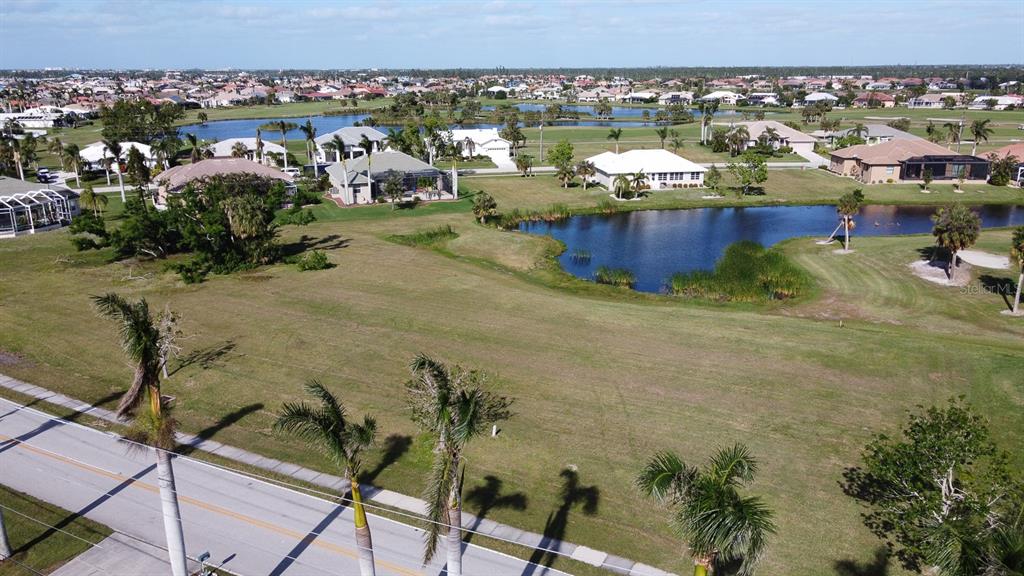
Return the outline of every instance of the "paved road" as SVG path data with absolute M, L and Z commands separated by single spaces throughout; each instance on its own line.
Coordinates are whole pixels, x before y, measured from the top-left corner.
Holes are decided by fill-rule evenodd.
M 209 550 L 213 563 L 241 575 L 339 575 L 358 574 L 352 531 L 351 510 L 336 504 L 187 459 L 176 458 L 175 469 L 188 555 L 192 557 Z M 164 542 L 153 455 L 148 451 L 130 450 L 112 434 L 52 419 L 43 413 L 0 398 L 0 483 L 88 517 L 132 537 L 159 544 Z M 422 530 L 376 516 L 370 518 L 379 575 L 443 575 L 443 542 L 435 560 L 426 567 L 421 566 Z M 472 544 L 464 546 L 464 570 L 467 574 L 533 576 L 558 573 Z

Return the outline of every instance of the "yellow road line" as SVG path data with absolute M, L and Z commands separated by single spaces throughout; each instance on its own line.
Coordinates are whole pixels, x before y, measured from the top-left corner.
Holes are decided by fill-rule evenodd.
M 187 496 L 178 494 L 179 502 L 186 503 L 208 511 L 235 519 L 260 528 L 286 536 L 299 539 L 305 538 L 307 534 L 279 526 L 275 524 L 235 512 L 229 509 Z M 0 441 L 15 441 L 19 448 L 62 462 L 107 478 L 123 482 L 126 477 L 49 451 L 26 444 L 19 440 L 0 434 Z M 358 560 L 358 553 L 349 548 L 316 538 L 311 545 Z M 422 572 L 409 569 L 391 562 L 375 559 L 375 564 L 395 572 L 409 576 L 422 575 Z M 136 479 L 129 486 L 159 494 L 159 487 Z

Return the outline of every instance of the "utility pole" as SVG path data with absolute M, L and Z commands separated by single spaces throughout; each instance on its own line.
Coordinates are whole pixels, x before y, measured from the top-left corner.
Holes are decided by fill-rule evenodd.
M 543 141 L 543 120 L 539 126 L 540 135 L 539 140 L 539 159 L 538 164 L 542 163 L 544 154 Z

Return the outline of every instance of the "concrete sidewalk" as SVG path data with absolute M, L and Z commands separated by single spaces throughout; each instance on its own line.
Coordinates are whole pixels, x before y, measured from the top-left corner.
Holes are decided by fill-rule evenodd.
M 472 527 L 479 533 L 519 543 L 526 547 L 550 549 L 584 563 L 619 574 L 634 576 L 666 576 L 670 574 L 657 568 L 580 545 L 550 539 L 543 535 L 522 530 L 487 519 L 478 519 L 473 515 L 463 511 L 463 527 Z M 342 494 L 347 491 L 348 483 L 340 477 L 263 456 L 215 441 L 179 432 L 177 440 L 180 445 L 189 446 L 261 469 L 313 484 Z M 112 411 L 90 405 L 64 395 L 0 374 L 0 387 L 15 391 L 25 395 L 112 423 L 121 423 Z M 418 498 L 369 486 L 363 486 L 364 496 L 371 502 L 420 515 L 426 514 L 426 503 Z
M 110 536 L 68 562 L 56 570 L 51 572 L 51 576 L 141 576 L 169 574 L 171 569 L 166 550 L 123 534 L 115 532 Z M 188 566 L 190 573 L 198 572 L 201 567 L 197 562 L 189 561 Z

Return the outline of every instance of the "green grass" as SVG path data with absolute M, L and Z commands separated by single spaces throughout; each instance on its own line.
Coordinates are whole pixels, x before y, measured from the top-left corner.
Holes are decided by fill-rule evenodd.
M 669 287 L 672 294 L 724 301 L 752 301 L 779 300 L 803 295 L 809 287 L 810 279 L 801 268 L 795 266 L 780 252 L 769 250 L 753 241 L 742 241 L 731 244 L 717 263 L 713 271 L 698 271 L 687 273 L 677 273 L 671 277 Z
M 383 435 L 410 435 L 410 448 L 376 477 L 374 484 L 418 495 L 430 465 L 430 446 L 407 418 L 402 395 L 409 360 L 420 351 L 490 373 L 491 386 L 516 398 L 515 413 L 498 438 L 482 440 L 470 447 L 465 489 L 472 490 L 489 474 L 503 480 L 503 492 L 528 495 L 526 510 L 496 509 L 488 517 L 538 532 L 561 503 L 559 471 L 574 465 L 584 486 L 597 486 L 602 494 L 595 516 L 571 509 L 566 539 L 679 572 L 689 568 L 661 508 L 636 494 L 631 480 L 644 459 L 656 450 L 673 449 L 689 460 L 703 459 L 717 447 L 737 441 L 748 443 L 763 463 L 755 488 L 778 513 L 779 530 L 766 561 L 765 574 L 819 574 L 841 560 L 868 561 L 880 543 L 860 524 L 858 507 L 837 488 L 843 467 L 852 464 L 872 432 L 895 430 L 909 408 L 963 394 L 993 420 L 995 435 L 1008 447 L 1024 433 L 1024 391 L 1019 376 L 1024 366 L 1024 322 L 998 314 L 1003 300 L 974 281 L 965 293 L 915 279 L 906 267 L 932 240 L 928 237 L 854 239 L 853 254 L 839 255 L 806 239 L 787 242 L 781 249 L 815 278 L 814 295 L 770 305 L 704 303 L 628 291 L 575 279 L 553 266 L 554 240 L 478 226 L 465 200 L 392 212 L 388 206 L 359 208 L 315 207 L 320 220 L 305 228 L 284 228 L 283 242 L 302 242 L 326 251 L 336 268 L 310 274 L 283 264 L 187 286 L 156 262 L 109 263 L 107 253 L 74 253 L 64 231 L 0 241 L 1 350 L 18 355 L 0 371 L 92 402 L 124 388 L 130 376 L 112 326 L 91 309 L 88 295 L 111 290 L 171 306 L 183 316 L 189 352 L 205 352 L 206 361 L 184 364 L 165 385 L 179 399 L 176 414 L 185 430 L 199 433 L 251 405 L 257 408 L 218 432 L 215 439 L 323 470 L 330 466 L 292 439 L 270 431 L 276 409 L 299 394 L 306 379 L 318 377 L 340 395 L 353 414 L 374 413 Z M 503 208 L 519 198 L 524 210 L 559 202 L 594 207 L 605 192 L 540 184 L 547 176 L 462 180 L 486 184 Z M 833 199 L 854 183 L 816 172 L 771 172 L 767 195 L 792 201 Z M 435 250 L 418 250 L 385 240 L 448 224 L 460 234 Z M 1007 231 L 985 231 L 981 243 L 994 249 L 1008 242 Z M 376 451 L 366 461 L 371 470 L 381 459 Z M 919 194 L 890 187 L 897 198 Z M 868 187 L 869 202 L 886 188 Z M 655 198 L 632 204 L 670 205 Z M 785 178 L 802 187 L 786 192 Z
M 73 513 L 41 501 L 22 493 L 0 485 L 0 505 L 6 507 L 3 511 L 10 544 L 14 553 L 12 559 L 42 573 L 49 573 L 91 547 L 89 543 L 98 543 L 111 534 L 111 529 L 83 517 L 75 517 Z M 22 576 L 32 573 L 12 561 L 5 561 L 0 564 L 0 576 Z M 53 530 L 47 526 L 57 526 L 61 531 Z M 35 518 L 39 523 L 29 519 L 24 516 Z
M 974 204 L 991 203 L 1024 204 L 1024 192 L 1017 188 L 992 186 L 980 184 L 965 184 L 964 194 L 953 193 L 953 184 L 932 184 L 930 194 L 922 194 L 915 184 L 863 185 L 851 179 L 839 177 L 821 170 L 770 170 L 763 195 L 737 196 L 736 181 L 723 169 L 725 189 L 720 191 L 727 197 L 719 199 L 704 199 L 710 192 L 707 188 L 654 190 L 641 200 L 617 203 L 619 210 L 679 208 L 732 205 L 815 204 L 835 202 L 841 195 L 859 187 L 863 189 L 867 204 L 940 204 L 958 201 Z M 609 198 L 607 189 L 591 185 L 585 191 L 578 181 L 567 189 L 563 188 L 553 174 L 538 174 L 527 179 L 516 175 L 460 177 L 460 186 L 464 194 L 471 191 L 485 190 L 496 199 L 500 211 L 515 209 L 527 210 L 554 204 L 564 204 L 574 211 L 599 211 L 599 204 Z
M 387 236 L 387 240 L 407 246 L 429 246 L 457 238 L 458 234 L 454 231 L 450 225 L 442 225 L 431 229 L 423 230 L 408 234 L 396 234 Z

